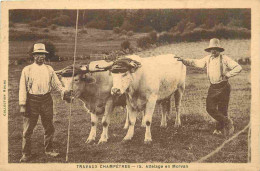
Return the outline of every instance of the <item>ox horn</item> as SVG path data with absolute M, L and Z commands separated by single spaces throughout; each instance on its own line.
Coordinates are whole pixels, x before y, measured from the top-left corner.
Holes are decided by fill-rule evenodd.
M 61 75 L 63 73 L 63 69 L 59 70 L 54 72 L 58 75 Z

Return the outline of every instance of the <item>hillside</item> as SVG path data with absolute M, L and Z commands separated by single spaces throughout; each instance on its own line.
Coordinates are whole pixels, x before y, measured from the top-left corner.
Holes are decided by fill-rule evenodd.
M 54 29 L 48 28 L 38 28 L 32 27 L 27 24 L 16 23 L 10 30 L 9 57 L 10 60 L 14 60 L 22 58 L 28 58 L 29 56 L 28 52 L 33 43 L 37 42 L 39 40 L 44 38 L 53 42 L 56 48 L 56 54 L 60 57 L 67 59 L 68 58 L 72 59 L 74 51 L 75 35 L 75 28 L 69 27 L 58 26 Z M 104 30 L 85 28 L 86 29 L 79 28 L 78 32 L 77 49 L 77 56 L 84 59 L 92 54 L 108 54 L 121 49 L 121 43 L 126 40 L 128 40 L 132 49 L 139 49 L 137 46 L 137 41 L 146 38 L 150 34 L 144 33 L 133 33 L 133 35 L 129 35 L 120 33 L 119 34 L 115 33 L 111 30 Z M 196 42 L 178 43 L 171 42 L 173 43 L 169 46 L 167 42 L 151 45 L 148 41 L 149 46 L 141 49 L 147 56 L 151 56 L 149 48 L 162 53 L 171 53 L 189 57 L 193 57 L 198 58 L 207 54 L 202 50 L 208 46 L 208 39 Z M 244 39 L 240 40 L 236 39 L 232 40 L 222 39 L 222 46 L 226 48 L 225 54 L 230 55 L 231 51 L 236 59 L 250 57 L 250 39 Z M 34 36 L 33 39 L 27 39 L 28 35 Z M 185 49 L 187 45 L 194 48 Z M 163 34 L 157 33 L 158 37 Z M 195 51 L 195 49 L 199 49 L 201 51 Z M 133 52 L 138 54 L 138 51 Z M 200 48 L 196 47 L 200 46 Z
M 37 42 L 38 40 L 45 39 L 50 40 L 56 47 L 58 57 L 71 58 L 73 57 L 75 38 L 75 28 L 71 27 L 65 27 L 59 26 L 53 30 L 50 28 L 40 28 L 31 27 L 27 24 L 23 24 L 17 23 L 10 30 L 9 37 L 16 37 L 14 38 L 10 38 L 10 45 L 9 43 L 10 51 L 9 59 L 14 60 L 12 59 L 24 58 L 28 57 L 28 52 L 33 43 Z M 144 33 L 136 33 L 131 36 L 128 36 L 124 34 L 116 34 L 110 30 L 88 29 L 84 29 L 84 33 L 80 27 L 78 31 L 77 50 L 77 56 L 89 56 L 90 54 L 101 53 L 106 53 L 115 50 L 119 50 L 121 44 L 125 39 L 129 40 L 132 46 L 136 46 L 136 40 L 146 34 Z M 27 40 L 26 36 L 29 34 L 34 36 L 34 38 Z M 46 29 L 48 29 L 47 33 Z M 22 40 L 18 39 L 21 38 Z

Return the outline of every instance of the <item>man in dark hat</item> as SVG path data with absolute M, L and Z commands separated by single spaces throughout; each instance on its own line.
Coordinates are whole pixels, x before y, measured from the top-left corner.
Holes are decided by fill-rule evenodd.
M 31 158 L 31 136 L 36 125 L 38 120 L 39 114 L 41 117 L 41 121 L 45 131 L 44 138 L 45 154 L 50 156 L 55 157 L 60 154 L 54 151 L 53 150 L 53 137 L 54 133 L 53 118 L 53 101 L 50 92 L 55 89 L 61 92 L 63 98 L 65 95 L 68 99 L 70 92 L 65 91 L 52 67 L 44 64 L 45 59 L 45 55 L 49 53 L 45 49 L 45 45 L 41 43 L 36 43 L 38 44 L 34 44 L 33 52 L 32 52 L 34 59 L 34 63 L 25 67 L 22 71 L 20 80 L 19 93 L 19 98 L 20 112 L 23 116 L 23 129 L 22 152 L 22 157 L 19 162 L 28 162 Z
M 207 68 L 207 74 L 210 84 L 206 101 L 206 109 L 209 114 L 217 121 L 216 128 L 212 134 L 222 134 L 226 137 L 233 134 L 234 130 L 233 122 L 228 115 L 228 108 L 231 88 L 228 79 L 236 75 L 241 72 L 242 68 L 239 64 L 227 56 L 220 53 L 225 50 L 220 45 L 219 39 L 214 38 L 210 40 L 209 47 L 204 50 L 211 54 L 201 59 L 184 59 L 181 57 L 175 57 L 184 64 L 188 66 L 192 66 L 202 68 Z

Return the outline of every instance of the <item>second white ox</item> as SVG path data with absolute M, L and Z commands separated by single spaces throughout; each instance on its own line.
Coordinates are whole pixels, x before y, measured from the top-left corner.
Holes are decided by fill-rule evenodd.
M 138 111 L 144 111 L 144 120 L 146 128 L 144 143 L 151 143 L 152 140 L 150 127 L 151 129 L 152 118 L 155 107 L 157 101 L 161 103 L 163 110 L 161 123 L 161 127 L 167 127 L 166 115 L 171 112 L 170 111 L 171 96 L 174 95 L 175 101 L 176 113 L 175 126 L 177 127 L 181 125 L 180 114 L 180 106 L 183 93 L 185 89 L 186 67 L 180 62 L 175 59 L 173 54 L 167 54 L 158 56 L 146 58 L 140 58 L 139 56 L 133 55 L 123 58 L 117 60 L 111 69 L 113 80 L 113 86 L 111 90 L 112 95 L 121 95 L 125 93 L 127 98 L 126 102 L 127 102 L 129 117 L 129 128 L 124 140 L 125 141 L 131 140 L 134 134 L 134 128 Z

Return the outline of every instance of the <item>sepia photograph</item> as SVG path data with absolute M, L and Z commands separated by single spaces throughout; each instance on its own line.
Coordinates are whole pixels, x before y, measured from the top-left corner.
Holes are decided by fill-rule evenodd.
M 6 160 L 6 164 L 27 165 L 48 163 L 53 165 L 69 163 L 75 169 L 121 169 L 151 170 L 156 169 L 200 169 L 192 163 L 201 164 L 248 164 L 238 169 L 259 170 L 259 147 L 259 75 L 259 50 L 253 47 L 259 44 L 259 28 L 253 23 L 259 15 L 251 5 L 240 7 L 199 6 L 159 7 L 128 6 L 122 2 L 123 6 L 100 7 L 100 3 L 93 7 L 79 5 L 65 8 L 61 5 L 48 6 L 48 1 L 43 2 L 43 6 L 19 7 L 5 5 L 6 9 L 4 21 L 6 34 L 1 31 L 6 51 L 1 50 L 4 59 L 6 70 L 1 71 L 1 99 L 2 116 L 6 122 L 5 139 L 8 144 L 1 143 L 1 149 L 7 148 L 0 153 Z

